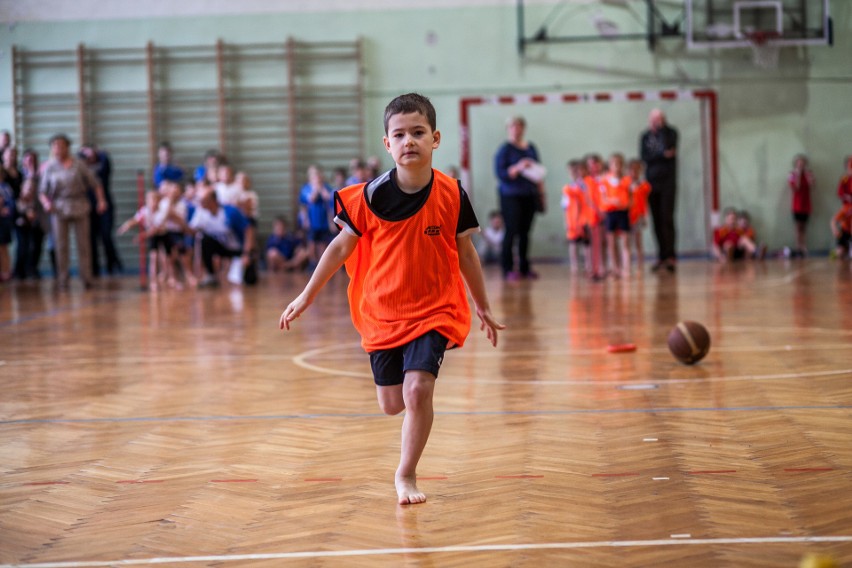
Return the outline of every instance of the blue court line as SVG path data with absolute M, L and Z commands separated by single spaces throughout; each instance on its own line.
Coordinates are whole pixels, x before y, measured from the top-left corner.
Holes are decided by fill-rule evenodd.
M 783 406 L 705 407 L 630 409 L 594 409 L 510 411 L 479 411 L 455 412 L 451 411 L 435 412 L 435 416 L 503 416 L 518 415 L 541 416 L 627 414 L 683 413 L 698 412 L 753 412 L 807 410 L 852 410 L 852 405 L 834 405 L 830 406 Z M 361 413 L 343 414 L 320 413 L 316 414 L 302 414 L 241 416 L 231 415 L 160 417 L 130 417 L 78 419 L 68 418 L 0 420 L 0 426 L 34 424 L 86 424 L 109 423 L 157 423 L 180 422 L 232 421 L 301 420 L 340 418 L 386 418 L 384 413 Z

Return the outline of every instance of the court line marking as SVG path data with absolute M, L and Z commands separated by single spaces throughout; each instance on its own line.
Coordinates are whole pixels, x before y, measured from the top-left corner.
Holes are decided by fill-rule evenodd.
M 852 405 L 834 405 L 803 406 L 693 407 L 666 407 L 644 408 L 586 409 L 507 411 L 436 411 L 435 416 L 559 416 L 582 415 L 632 414 L 711 412 L 743 412 L 815 410 L 852 410 Z M 185 416 L 169 417 L 122 417 L 100 418 L 53 418 L 0 420 L 0 426 L 43 424 L 152 423 L 220 421 L 290 420 L 297 419 L 311 420 L 316 419 L 389 418 L 383 413 L 326 413 L 320 414 L 264 415 L 226 415 L 189 417 Z
M 1 564 L 0 568 L 72 568 L 99 567 L 212 562 L 242 562 L 256 560 L 270 560 L 306 558 L 324 558 L 368 556 L 391 556 L 416 554 L 506 552 L 541 550 L 571 550 L 576 549 L 713 545 L 833 543 L 852 542 L 852 535 L 828 536 L 774 537 L 707 538 L 703 539 L 683 538 L 679 535 L 672 535 L 670 539 L 544 543 L 476 545 L 455 545 L 439 547 L 334 550 L 328 551 L 321 550 L 292 552 L 175 557 L 165 557 L 103 561 L 68 561 L 22 564 Z

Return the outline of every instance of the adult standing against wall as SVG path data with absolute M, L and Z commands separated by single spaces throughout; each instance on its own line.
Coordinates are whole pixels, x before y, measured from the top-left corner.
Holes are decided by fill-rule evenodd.
M 649 128 L 641 135 L 640 150 L 641 158 L 645 165 L 646 177 L 651 186 L 648 202 L 651 211 L 658 248 L 658 261 L 651 267 L 654 272 L 664 268 L 673 273 L 676 268 L 676 259 L 675 245 L 676 235 L 674 218 L 675 210 L 677 173 L 676 167 L 678 134 L 677 130 L 668 125 L 664 113 L 659 109 L 653 109 L 648 116 Z
M 538 276 L 531 268 L 528 256 L 529 238 L 535 213 L 543 209 L 544 204 L 543 181 L 543 169 L 540 164 L 538 152 L 535 146 L 525 138 L 526 123 L 523 117 L 515 116 L 507 119 L 507 141 L 502 144 L 493 160 L 498 183 L 501 211 L 504 220 L 505 232 L 501 253 L 501 262 L 504 278 L 509 281 L 516 281 L 523 278 L 535 280 Z M 517 241 L 518 265 L 516 272 L 514 250 Z
M 70 281 L 70 228 L 74 227 L 78 256 L 78 270 L 86 288 L 92 287 L 92 273 L 89 213 L 92 207 L 86 193 L 89 187 L 95 188 L 96 209 L 100 214 L 107 210 L 107 205 L 101 183 L 85 163 L 70 154 L 70 140 L 65 134 L 56 134 L 50 140 L 51 157 L 43 167 L 39 188 L 39 196 L 45 209 L 51 216 L 52 233 L 55 240 L 59 289 L 67 289 Z
M 115 210 L 111 190 L 111 182 L 112 164 L 108 153 L 93 144 L 85 144 L 80 148 L 79 156 L 99 179 L 108 208 L 102 214 L 96 210 L 96 197 L 93 192 L 93 188 L 90 188 L 89 197 L 93 207 L 90 213 L 90 232 L 92 267 L 94 278 L 100 275 L 99 244 L 103 247 L 106 263 L 106 270 L 110 275 L 120 272 L 123 266 L 113 239 Z

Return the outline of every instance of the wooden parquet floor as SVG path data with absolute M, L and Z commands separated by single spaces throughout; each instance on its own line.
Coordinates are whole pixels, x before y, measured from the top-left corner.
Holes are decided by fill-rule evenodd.
M 79 566 L 371 566 L 795 567 L 805 552 L 831 553 L 841 566 L 852 566 L 852 268 L 847 264 L 815 259 L 797 263 L 776 261 L 720 267 L 702 261 L 682 262 L 678 273 L 594 283 L 572 277 L 565 265 L 545 265 L 540 281 L 505 284 L 489 266 L 488 287 L 495 313 L 509 326 L 494 350 L 475 326 L 466 347 L 448 353 L 436 390 L 436 421 L 418 473 L 429 501 L 418 506 L 397 507 L 391 479 L 398 459 L 400 418 L 380 414 L 367 361 L 348 319 L 344 275 L 337 275 L 288 335 L 276 329 L 280 311 L 306 282 L 303 275 L 268 276 L 255 288 L 145 293 L 133 277 L 103 282 L 92 292 L 53 293 L 49 283 L 4 285 L 0 293 L 0 566 L 73 568 Z M 714 341 L 708 357 L 695 367 L 678 364 L 666 349 L 666 335 L 678 320 L 704 322 Z M 608 343 L 635 342 L 635 353 L 609 354 Z

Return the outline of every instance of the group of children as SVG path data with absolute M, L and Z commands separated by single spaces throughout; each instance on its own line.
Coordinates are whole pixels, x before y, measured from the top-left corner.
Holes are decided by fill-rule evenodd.
M 308 179 L 299 191 L 299 208 L 294 229 L 290 230 L 289 225 L 283 216 L 277 216 L 272 223 L 272 232 L 268 238 L 264 255 L 268 269 L 274 272 L 298 270 L 311 267 L 315 267 L 326 247 L 338 231 L 338 227 L 334 222 L 334 193 L 345 187 L 371 181 L 379 175 L 381 166 L 380 160 L 376 157 L 371 157 L 365 160 L 356 158 L 350 161 L 348 169 L 341 167 L 333 168 L 330 184 L 326 181 L 326 177 L 320 165 L 314 164 L 309 166 L 306 173 Z
M 724 264 L 729 261 L 748 258 L 755 259 L 765 259 L 767 249 L 766 245 L 758 245 L 754 228 L 751 224 L 751 218 L 747 211 L 738 211 L 733 208 L 727 208 L 723 213 L 723 224 L 714 230 L 712 252 L 714 259 Z
M 582 252 L 584 273 L 593 280 L 602 280 L 608 275 L 618 278 L 630 276 L 631 258 L 635 252 L 636 263 L 643 263 L 644 252 L 641 233 L 646 224 L 648 196 L 651 189 L 650 184 L 643 178 L 643 163 L 638 159 L 631 159 L 625 167 L 625 157 L 619 153 L 613 153 L 609 159 L 607 169 L 600 155 L 591 154 L 582 159 L 568 161 L 568 168 L 571 181 L 563 187 L 562 205 L 564 211 L 570 268 L 573 273 L 579 272 L 579 257 Z
M 832 218 L 830 224 L 831 229 L 836 241 L 835 255 L 840 258 L 848 257 L 852 258 L 852 156 L 847 156 L 845 160 L 845 165 L 846 169 L 845 174 L 840 180 L 837 192 L 841 202 L 841 207 Z
M 220 204 L 236 206 L 253 226 L 257 227 L 258 207 L 258 195 L 252 189 L 250 177 L 244 172 L 236 172 L 221 156 L 208 153 L 205 164 L 197 170 L 193 180 L 184 181 L 182 170 L 169 164 L 163 153 L 172 151 L 165 143 L 161 148 L 161 162 L 155 170 L 153 178 L 157 182 L 157 187 L 146 192 L 144 205 L 120 226 L 117 231 L 120 236 L 133 228 L 139 228 L 139 239 L 146 239 L 148 254 L 148 287 L 153 291 L 162 286 L 181 289 L 186 285 L 193 287 L 199 284 L 200 258 L 195 249 L 195 231 L 190 222 L 198 206 L 197 196 L 209 191 L 214 191 Z
M 807 223 L 811 213 L 811 191 L 814 186 L 814 176 L 809 166 L 807 155 L 799 154 L 793 158 L 793 168 L 788 176 L 788 186 L 791 191 L 792 203 L 792 213 L 796 229 L 796 248 L 784 251 L 791 257 L 804 257 L 807 253 L 805 242 Z M 830 219 L 830 228 L 835 239 L 836 246 L 834 253 L 838 258 L 852 257 L 852 239 L 850 235 L 852 231 L 852 156 L 847 156 L 844 160 L 845 171 L 838 184 L 837 195 L 841 202 L 841 206 Z

